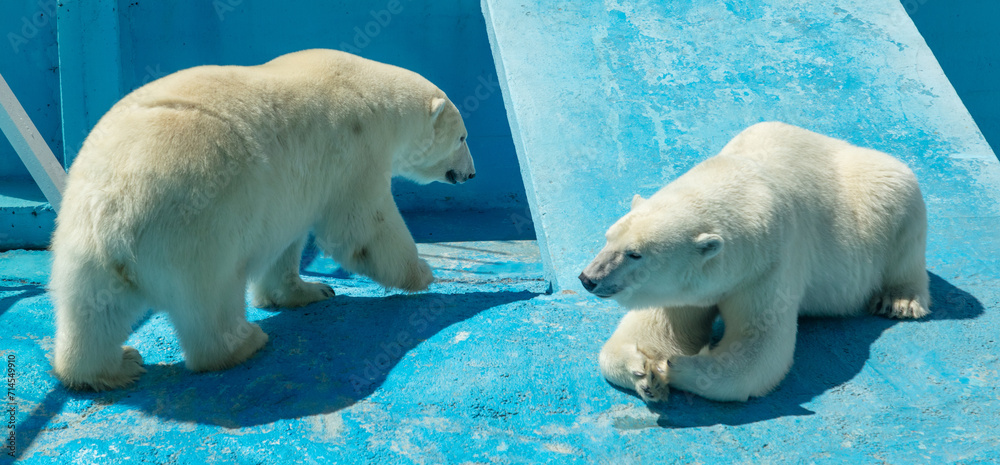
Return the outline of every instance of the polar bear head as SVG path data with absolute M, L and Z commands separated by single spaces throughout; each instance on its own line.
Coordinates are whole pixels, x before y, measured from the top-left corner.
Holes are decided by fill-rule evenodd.
M 394 173 L 422 184 L 438 181 L 456 184 L 464 182 L 476 176 L 475 167 L 466 141 L 467 133 L 462 116 L 454 104 L 445 97 L 433 97 L 428 108 L 429 125 L 425 129 L 422 136 L 394 162 Z
M 612 298 L 625 307 L 634 308 L 657 306 L 701 306 L 714 305 L 720 271 L 718 265 L 727 243 L 697 209 L 679 199 L 659 194 L 647 200 L 637 195 L 633 198 L 631 211 L 610 227 L 606 234 L 606 245 L 578 277 L 585 289 L 601 298 Z

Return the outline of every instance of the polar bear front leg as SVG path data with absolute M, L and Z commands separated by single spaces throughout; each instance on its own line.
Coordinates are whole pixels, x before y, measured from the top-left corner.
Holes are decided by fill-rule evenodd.
M 874 294 L 869 302 L 869 313 L 890 318 L 907 319 L 917 319 L 922 318 L 930 313 L 929 277 L 925 267 L 925 233 L 922 225 L 926 222 L 921 215 L 920 226 L 914 226 L 915 231 L 904 234 L 892 245 L 895 249 L 890 256 L 889 265 L 884 272 L 882 287 Z
M 419 258 L 416 245 L 391 197 L 391 193 L 373 208 L 356 212 L 346 225 L 329 219 L 316 227 L 317 242 L 323 250 L 332 256 L 346 269 L 368 276 L 381 285 L 413 292 L 425 290 L 434 279 L 431 269 L 425 261 Z
M 252 304 L 257 307 L 299 307 L 327 299 L 335 295 L 334 290 L 326 284 L 317 282 L 308 282 L 301 279 L 299 269 L 302 253 L 308 237 L 304 236 L 288 247 L 271 267 L 251 284 Z
M 623 317 L 616 330 L 603 347 L 599 357 L 602 374 L 610 383 L 634 391 L 646 402 L 656 402 L 665 401 L 669 393 L 669 370 L 666 363 L 669 357 L 680 354 L 695 354 L 709 343 L 712 323 L 718 312 L 714 307 L 679 307 L 675 308 L 655 308 L 631 311 Z
M 745 401 L 751 396 L 763 396 L 778 385 L 790 369 L 794 354 L 798 312 L 798 300 L 772 299 L 769 307 L 761 305 L 763 299 L 759 298 L 734 298 L 720 306 L 720 312 L 726 327 L 724 337 L 717 346 L 706 352 L 691 356 L 674 356 L 669 359 L 669 381 L 671 386 L 717 401 Z

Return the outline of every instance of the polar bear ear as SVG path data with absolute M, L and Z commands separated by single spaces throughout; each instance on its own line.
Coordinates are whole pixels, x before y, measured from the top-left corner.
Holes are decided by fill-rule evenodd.
M 638 194 L 635 194 L 631 202 L 631 208 L 633 209 L 637 207 L 639 205 L 646 200 Z
M 720 236 L 716 234 L 703 233 L 698 236 L 695 241 L 696 247 L 706 261 L 721 252 L 724 246 L 724 239 Z
M 442 98 L 434 98 L 431 102 L 431 119 L 435 121 L 443 111 L 446 105 L 446 99 Z

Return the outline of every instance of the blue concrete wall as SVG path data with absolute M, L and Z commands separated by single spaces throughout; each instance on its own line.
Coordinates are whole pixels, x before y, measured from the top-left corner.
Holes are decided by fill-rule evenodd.
M 62 153 L 62 139 L 60 117 L 58 63 L 58 48 L 56 44 L 56 0 L 23 0 L 9 1 L 0 2 L 0 31 L 4 40 L 0 43 L 0 71 L 50 147 L 57 155 Z M 29 179 L 28 173 L 6 138 L 0 136 L 0 196 L 11 194 L 3 187 L 13 179 Z
M 0 33 L 4 39 L 0 44 L 0 71 L 46 142 L 60 159 L 62 152 L 62 140 L 58 53 L 56 34 L 56 0 L 44 0 L 38 1 L 0 1 Z M 0 250 L 7 248 L 40 247 L 47 243 L 54 224 L 55 213 L 47 203 L 7 139 L 0 135 Z
M 282 2 L 253 2 L 237 0 L 158 2 L 64 0 L 58 5 L 59 29 L 51 15 L 57 8 L 54 0 L 27 0 L 0 4 L 0 31 L 8 31 L 9 44 L 0 48 L 0 68 L 57 155 L 61 153 L 65 162 L 72 160 L 90 128 L 121 95 L 151 80 L 180 69 L 203 64 L 258 64 L 286 52 L 315 47 L 342 49 L 419 72 L 440 86 L 464 112 L 479 175 L 474 182 L 458 187 L 442 185 L 417 186 L 402 180 L 393 186 L 402 210 L 522 209 L 524 193 L 479 5 L 473 0 L 454 0 L 428 3 L 398 0 L 377 3 L 316 0 L 297 2 L 292 6 Z M 0 177 L 27 178 L 27 174 L 8 144 L 0 143 Z M 56 36 L 63 49 L 57 54 Z
M 932 51 L 971 115 L 996 154 L 1000 155 L 1000 29 L 996 26 L 1000 18 L 1000 3 L 995 0 L 901 0 L 902 4 Z

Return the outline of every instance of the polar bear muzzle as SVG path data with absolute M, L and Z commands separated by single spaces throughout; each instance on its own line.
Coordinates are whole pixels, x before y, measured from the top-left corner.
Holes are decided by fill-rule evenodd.
M 628 253 L 607 249 L 601 251 L 598 255 L 583 271 L 578 277 L 584 289 L 601 298 L 609 298 L 621 292 L 626 286 L 623 277 L 636 259 L 630 258 Z
M 451 184 L 459 184 L 474 178 L 476 173 L 474 162 L 464 136 L 463 136 L 459 147 L 454 153 L 452 157 L 452 165 L 445 173 L 445 181 Z
M 451 184 L 457 184 L 462 183 L 466 181 L 475 177 L 475 173 L 461 173 L 453 169 L 446 172 L 446 180 Z

